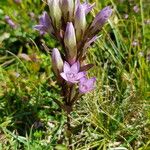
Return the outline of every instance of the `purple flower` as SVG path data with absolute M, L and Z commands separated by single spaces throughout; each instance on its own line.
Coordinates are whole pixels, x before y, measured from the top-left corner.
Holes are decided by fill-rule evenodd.
M 47 12 L 44 11 L 42 15 L 39 20 L 39 25 L 36 25 L 34 28 L 40 31 L 41 34 L 45 34 L 46 32 L 51 33 L 53 33 L 53 29 L 50 18 L 49 17 L 47 13 Z
M 79 69 L 80 71 L 80 66 L 79 62 L 75 62 L 71 67 L 67 62 L 64 62 L 64 69 L 63 67 L 64 70 L 65 71 L 60 74 L 62 77 L 62 78 L 71 83 L 76 83 L 80 81 L 78 80 L 85 76 L 85 72 L 80 72 Z
M 74 63 L 76 59 L 77 51 L 76 39 L 74 27 L 72 23 L 73 22 L 68 22 L 67 25 L 65 32 L 64 39 L 64 43 L 66 48 L 67 54 L 68 59 L 67 57 L 67 59 L 70 64 L 73 64 Z
M 85 8 L 85 14 L 87 14 L 92 10 L 95 5 L 95 3 L 91 4 L 90 4 L 86 2 L 81 5 Z
M 82 34 L 83 35 L 86 28 L 86 18 L 85 9 L 84 5 L 82 5 L 80 4 L 77 9 L 75 16 L 75 25 L 76 33 L 77 41 L 78 41 L 82 38 Z
M 76 13 L 78 6 L 81 5 L 84 7 L 85 11 L 85 14 L 87 14 L 92 10 L 95 5 L 95 3 L 91 4 L 87 3 L 89 2 L 84 2 L 82 5 L 80 2 L 80 0 L 75 0 L 75 13 Z
M 61 23 L 62 12 L 60 8 L 60 0 L 47 0 L 50 12 L 50 16 L 52 20 L 52 24 L 57 28 L 55 29 L 60 29 Z
M 94 84 L 96 80 L 96 78 L 95 77 L 88 79 L 85 77 L 84 77 L 80 79 L 79 85 L 79 89 L 80 93 L 83 93 L 81 94 L 89 92 L 94 89 Z
M 61 71 L 62 73 L 63 67 L 63 61 L 60 53 L 58 49 L 56 48 L 55 47 L 52 51 L 52 67 L 54 72 L 58 77 L 60 73 Z
M 133 8 L 134 12 L 137 13 L 138 13 L 140 9 L 139 8 L 136 4 Z
M 5 16 L 5 20 L 14 30 L 16 28 L 16 24 L 11 20 L 9 16 Z
M 99 31 L 108 19 L 111 15 L 112 13 L 112 9 L 108 6 L 104 8 L 96 15 L 96 16 L 91 25 L 93 32 L 95 32 Z

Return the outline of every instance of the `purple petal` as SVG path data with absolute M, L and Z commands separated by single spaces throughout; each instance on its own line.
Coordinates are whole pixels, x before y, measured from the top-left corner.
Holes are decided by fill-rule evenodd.
M 71 66 L 70 70 L 73 72 L 78 73 L 80 68 L 80 65 L 78 60 L 77 62 L 76 62 Z
M 112 13 L 112 9 L 108 6 L 106 7 L 99 12 L 96 16 L 91 25 L 91 29 L 94 33 L 100 30 L 105 23 L 111 15 Z
M 45 26 L 41 25 L 36 25 L 33 27 L 37 30 L 46 32 L 47 30 L 47 28 Z
M 84 48 L 83 46 L 83 51 L 85 51 L 91 44 L 97 40 L 100 36 L 97 36 L 97 35 L 92 38 L 92 39 L 85 43 Z
M 93 88 L 94 83 L 96 80 L 96 78 L 94 77 L 89 79 L 88 78 L 86 85 L 87 83 L 87 86 L 91 88 L 92 86 Z
M 84 77 L 86 74 L 85 72 L 79 72 L 77 75 L 77 80 L 78 80 Z
M 44 11 L 42 15 L 39 19 L 39 25 L 35 25 L 37 26 L 33 27 L 41 32 L 46 33 L 46 32 L 53 33 L 54 31 L 53 27 L 52 26 L 50 18 L 47 13 L 47 12 Z
M 64 73 L 65 73 L 69 72 L 71 68 L 70 67 L 69 62 L 68 64 L 65 60 L 64 65 Z
M 97 80 L 94 78 L 88 79 L 85 77 L 84 77 L 80 79 L 79 88 L 80 93 L 85 93 L 90 91 L 94 89 L 94 82 Z
M 100 24 L 104 24 L 108 19 L 112 13 L 112 8 L 111 10 L 110 6 L 106 6 L 108 7 L 103 8 L 96 16 L 93 22 L 94 25 L 96 22 L 102 23 Z
M 80 84 L 81 84 L 87 81 L 88 79 L 85 77 L 84 77 L 80 79 Z
M 80 4 L 80 0 L 75 0 L 75 11 L 74 11 L 76 14 L 77 9 Z
M 67 81 L 68 81 L 68 80 L 65 73 L 63 72 L 64 73 L 60 73 L 61 77 Z
M 95 3 L 94 3 L 90 5 L 90 4 L 86 2 L 82 4 L 84 6 L 85 10 L 85 14 L 87 14 L 92 10 L 95 5 Z
M 44 24 L 47 28 L 51 27 L 51 21 L 47 13 L 47 12 L 44 11 L 43 14 L 43 22 Z

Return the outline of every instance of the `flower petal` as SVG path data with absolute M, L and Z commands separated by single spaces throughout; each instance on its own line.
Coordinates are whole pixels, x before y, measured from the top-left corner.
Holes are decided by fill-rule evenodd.
M 85 14 L 87 14 L 92 10 L 95 5 L 95 3 L 91 4 L 90 4 L 86 2 L 82 4 L 84 6 L 85 10 Z
M 86 72 L 79 72 L 77 75 L 77 80 L 81 79 L 82 78 L 86 75 Z
M 65 60 L 64 65 L 64 73 L 65 73 L 69 72 L 71 68 L 70 67 L 69 62 L 68 64 Z
M 79 72 L 80 66 L 79 61 L 75 62 L 71 67 L 71 71 L 77 73 Z
M 82 77 L 80 80 L 80 84 L 82 84 L 87 81 L 87 78 L 86 77 Z
M 95 77 L 88 79 L 86 85 L 91 88 L 94 86 L 94 81 L 95 83 L 96 79 Z
M 60 73 L 61 77 L 67 81 L 68 81 L 68 80 L 65 73 L 63 72 L 64 73 Z
M 46 32 L 47 30 L 47 28 L 45 26 L 41 25 L 35 25 L 34 28 L 39 31 L 43 31 Z

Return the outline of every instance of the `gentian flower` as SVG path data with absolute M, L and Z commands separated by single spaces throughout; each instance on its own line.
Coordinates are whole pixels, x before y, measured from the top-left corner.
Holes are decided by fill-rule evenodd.
M 62 0 L 61 3 L 61 8 L 64 19 L 65 21 L 69 20 L 67 21 L 72 21 L 74 8 L 74 1 L 72 0 Z
M 68 59 L 67 57 L 67 59 L 70 64 L 73 64 L 74 63 L 76 59 L 77 51 L 76 39 L 74 27 L 72 23 L 73 22 L 68 22 L 67 25 L 64 37 L 64 43 L 66 48 L 67 54 Z
M 85 10 L 85 6 L 80 4 L 77 9 L 75 16 L 75 26 L 77 41 L 79 41 L 81 39 L 83 34 L 84 34 L 86 27 L 86 17 Z
M 42 15 L 39 20 L 39 25 L 36 25 L 34 28 L 40 31 L 41 34 L 45 34 L 46 32 L 49 33 L 53 33 L 53 29 L 50 18 L 49 17 L 47 13 L 47 12 L 44 11 Z
M 81 94 L 89 92 L 94 89 L 94 84 L 96 80 L 96 78 L 95 77 L 88 79 L 85 77 L 84 77 L 80 79 L 79 85 L 79 89 L 80 93 L 83 93 Z
M 56 76 L 60 76 L 60 72 L 64 71 L 63 70 L 63 61 L 60 53 L 58 49 L 56 48 L 55 47 L 52 51 L 52 68 L 54 72 L 56 75 Z
M 55 29 L 60 29 L 61 23 L 62 12 L 60 8 L 60 0 L 48 0 L 49 9 L 50 11 L 50 15 L 52 20 L 52 24 L 57 28 Z
M 62 78 L 71 83 L 76 83 L 80 81 L 78 80 L 85 76 L 85 72 L 80 72 L 79 69 L 80 71 L 80 66 L 79 62 L 75 62 L 71 67 L 67 62 L 64 62 L 64 69 L 63 67 L 64 70 L 62 71 L 65 71 L 60 74 Z
M 84 7 L 86 16 L 91 10 L 92 10 L 95 5 L 95 3 L 91 4 L 87 3 L 89 2 L 84 2 L 82 5 L 80 2 L 80 0 L 75 0 L 75 13 L 76 13 L 78 6 L 81 5 Z
M 95 5 L 95 3 L 91 4 L 90 4 L 86 2 L 81 5 L 85 8 L 85 14 L 87 14 L 92 10 Z
M 111 15 L 112 13 L 112 9 L 108 6 L 104 8 L 96 15 L 96 16 L 91 25 L 92 30 L 91 28 L 92 31 L 90 32 L 94 32 L 94 33 L 100 30 L 101 30 L 102 27 Z
M 9 16 L 5 16 L 5 20 L 14 30 L 16 28 L 16 24 L 11 20 Z

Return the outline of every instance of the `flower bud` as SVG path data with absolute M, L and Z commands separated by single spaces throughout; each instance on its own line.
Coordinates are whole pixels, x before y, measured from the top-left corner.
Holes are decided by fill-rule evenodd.
M 72 22 L 68 22 L 67 25 L 64 37 L 64 43 L 67 50 L 67 54 L 68 58 L 67 58 L 69 63 L 72 64 L 76 61 L 77 50 L 76 41 L 75 31 L 73 26 Z
M 54 72 L 58 77 L 63 70 L 63 61 L 60 54 L 59 50 L 56 48 L 55 47 L 52 51 L 52 68 Z
M 75 25 L 76 33 L 77 41 L 81 40 L 83 34 L 84 34 L 86 27 L 86 20 L 85 9 L 84 5 L 82 5 L 80 4 L 77 9 L 75 16 Z
M 73 14 L 74 8 L 74 1 L 72 0 L 62 0 L 61 5 L 61 7 L 63 15 L 65 21 L 72 21 Z
M 111 15 L 112 13 L 112 9 L 108 6 L 106 7 L 99 12 L 96 16 L 94 20 L 91 25 L 92 30 L 93 32 L 97 32 L 97 31 L 101 30 L 102 27 Z
M 48 0 L 49 10 L 50 8 L 50 14 L 53 24 L 54 25 L 55 25 L 57 29 L 59 29 L 61 25 L 61 18 L 62 14 L 59 4 L 59 0 Z

